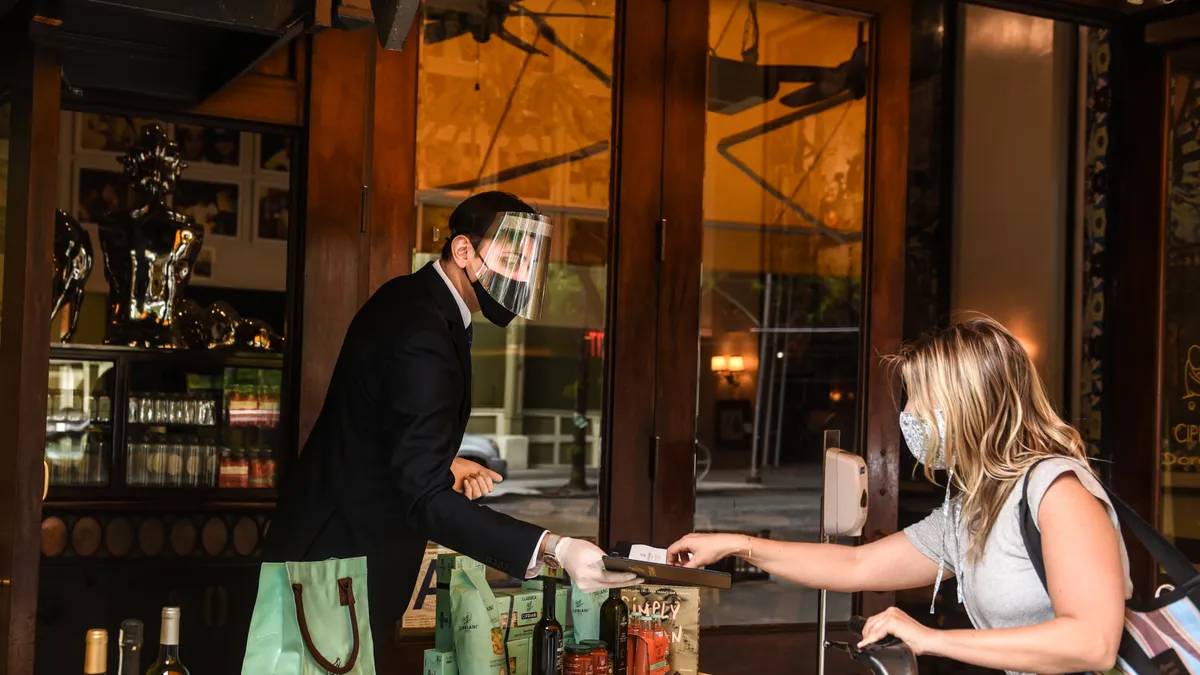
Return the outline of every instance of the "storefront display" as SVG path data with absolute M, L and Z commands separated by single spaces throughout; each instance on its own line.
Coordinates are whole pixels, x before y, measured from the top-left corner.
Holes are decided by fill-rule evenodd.
M 108 488 L 107 494 L 118 494 L 124 489 L 207 489 L 224 488 L 269 490 L 275 487 L 280 436 L 281 359 L 272 355 L 236 356 L 149 353 L 129 348 L 55 348 L 51 368 L 51 394 L 48 398 L 46 457 L 53 497 L 60 488 Z
M 645 585 L 583 594 L 573 582 L 563 588 L 553 576 L 542 576 L 524 582 L 520 588 L 491 587 L 484 564 L 453 552 L 437 555 L 437 601 L 436 646 L 424 653 L 425 675 L 471 675 L 478 673 L 505 675 L 562 675 L 587 670 L 595 675 L 621 674 L 636 675 L 697 675 L 700 592 L 694 587 Z M 553 590 L 553 600 L 543 589 L 543 585 Z

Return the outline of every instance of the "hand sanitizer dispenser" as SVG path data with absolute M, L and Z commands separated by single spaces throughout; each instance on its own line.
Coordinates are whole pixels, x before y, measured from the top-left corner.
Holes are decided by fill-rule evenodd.
M 862 457 L 838 448 L 826 448 L 824 458 L 823 523 L 824 535 L 831 537 L 849 536 L 860 537 L 867 518 L 867 475 L 865 462 Z
M 867 518 L 867 475 L 865 462 L 861 456 L 840 449 L 840 432 L 836 430 L 826 430 L 824 439 L 823 478 L 820 542 L 827 543 L 833 538 L 843 536 L 860 537 Z M 821 589 L 818 593 L 818 630 L 817 675 L 825 675 L 825 648 L 827 601 L 827 590 Z

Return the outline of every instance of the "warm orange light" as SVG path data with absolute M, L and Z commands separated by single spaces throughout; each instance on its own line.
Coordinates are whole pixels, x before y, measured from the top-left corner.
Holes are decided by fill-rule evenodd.
M 711 370 L 714 372 L 724 372 L 728 370 L 728 360 L 726 356 L 713 356 L 711 360 Z
M 1025 350 L 1031 359 L 1036 361 L 1038 353 L 1038 347 L 1036 343 L 1026 337 L 1018 336 L 1014 336 Z
M 745 368 L 744 357 L 736 355 L 728 357 L 728 370 L 735 373 L 740 372 L 744 372 Z
M 830 400 L 835 403 L 840 402 L 843 396 L 842 391 L 835 389 L 829 391 L 829 396 Z

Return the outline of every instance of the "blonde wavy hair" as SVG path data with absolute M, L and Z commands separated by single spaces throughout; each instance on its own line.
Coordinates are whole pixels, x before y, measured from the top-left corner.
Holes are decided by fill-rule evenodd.
M 952 482 L 962 498 L 962 514 L 971 538 L 967 557 L 977 562 L 1006 499 L 1029 467 L 1040 458 L 1053 455 L 1074 458 L 1088 464 L 1086 447 L 1077 430 L 1062 420 L 1051 403 L 1030 356 L 1014 336 L 1001 323 L 979 313 L 957 317 L 949 327 L 905 344 L 889 361 L 898 369 L 908 398 L 909 410 L 936 429 L 934 410 L 941 409 L 945 420 L 945 463 L 953 472 Z M 924 449 L 914 449 L 927 459 L 937 452 L 937 434 L 931 434 Z M 925 476 L 935 482 L 935 470 L 925 461 Z

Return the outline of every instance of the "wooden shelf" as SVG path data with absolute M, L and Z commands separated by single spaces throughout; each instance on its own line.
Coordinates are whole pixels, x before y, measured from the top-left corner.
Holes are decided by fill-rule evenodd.
M 174 365 L 199 365 L 272 368 L 283 368 L 283 353 L 249 351 L 232 348 L 208 350 L 171 350 L 136 348 L 106 345 L 69 345 L 53 344 L 50 350 L 52 359 L 73 359 L 94 361 L 123 359 L 135 362 L 157 362 Z
M 151 506 L 180 506 L 193 507 L 198 504 L 220 506 L 227 506 L 240 504 L 273 505 L 277 497 L 277 491 L 273 488 L 208 488 L 104 486 L 51 486 L 44 507 L 77 507 L 85 505 L 89 507 L 144 508 Z

